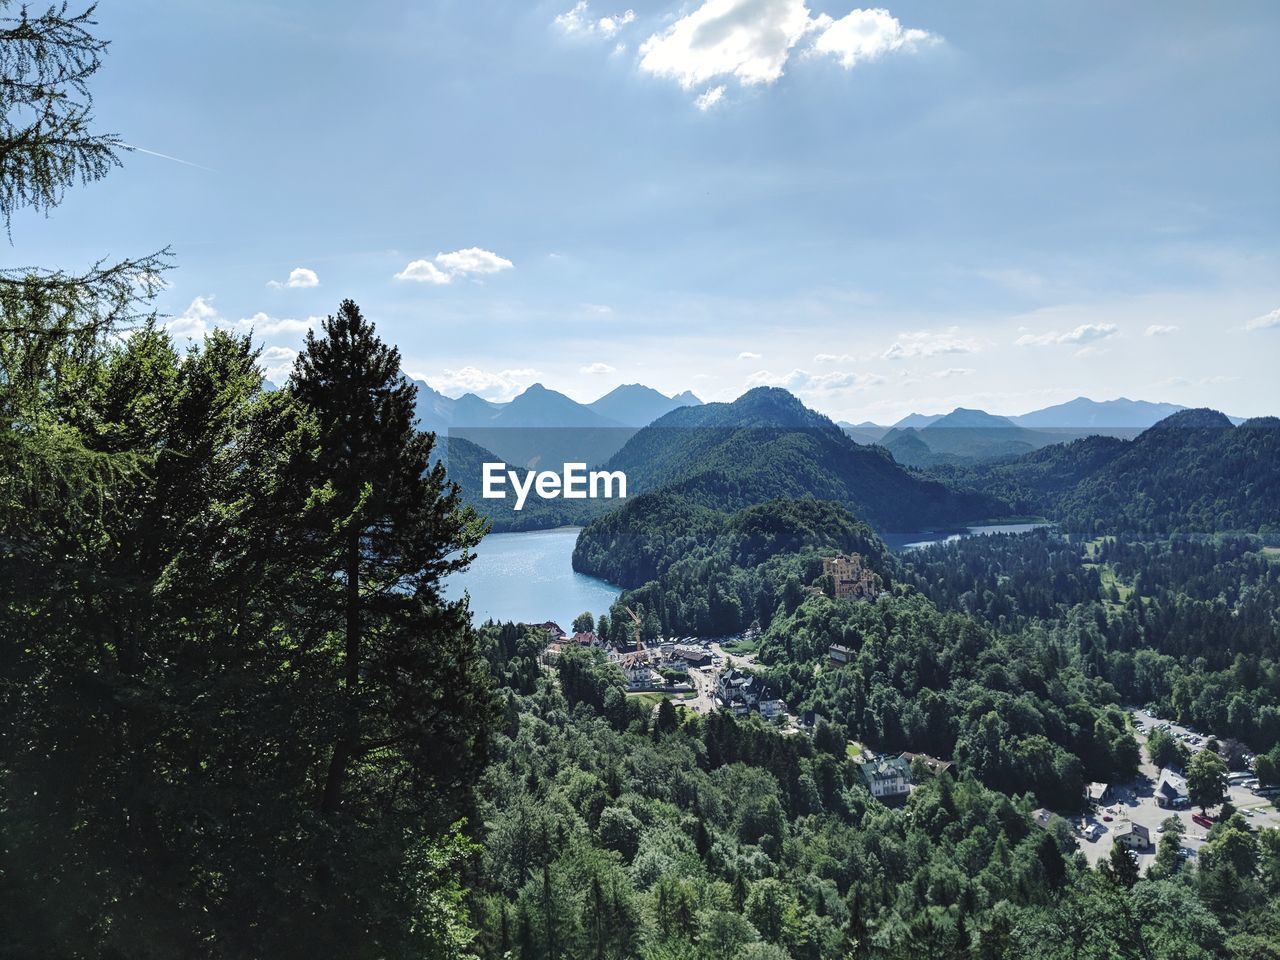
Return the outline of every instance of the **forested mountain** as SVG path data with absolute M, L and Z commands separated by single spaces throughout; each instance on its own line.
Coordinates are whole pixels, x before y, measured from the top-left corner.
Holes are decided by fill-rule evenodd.
M 882 450 L 857 444 L 829 419 L 810 410 L 784 389 L 759 387 L 732 402 L 677 409 L 635 435 L 608 463 L 609 468 L 625 470 L 633 494 L 669 487 L 687 500 L 717 509 L 731 509 L 780 497 L 808 497 L 839 502 L 881 530 L 911 530 L 1005 515 L 1009 510 L 996 498 L 955 492 L 948 485 L 908 473 Z
M 701 548 L 713 540 L 726 566 L 754 567 L 774 556 L 821 548 L 837 552 L 852 551 L 866 556 L 877 570 L 881 565 L 886 548 L 873 531 L 838 504 L 810 499 L 770 501 L 734 512 L 715 510 L 695 504 L 670 489 L 638 497 L 627 505 L 592 522 L 580 534 L 574 553 L 574 569 L 632 588 L 660 576 L 679 560 L 698 557 Z M 706 625 L 711 633 L 729 633 L 738 628 L 726 624 Z
M 937 474 L 1008 502 L 1017 513 L 1047 515 L 1082 533 L 1145 533 L 1251 531 L 1275 534 L 1280 528 L 1280 419 L 1256 418 L 1235 426 L 1224 414 L 1208 410 L 1185 410 L 1168 417 L 1130 442 L 1098 436 L 1044 449 L 1015 460 L 957 468 L 939 468 Z

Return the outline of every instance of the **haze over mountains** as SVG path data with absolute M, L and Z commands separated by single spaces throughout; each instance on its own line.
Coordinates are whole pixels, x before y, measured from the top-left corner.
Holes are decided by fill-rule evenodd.
M 1095 435 L 1131 439 L 1158 422 L 1186 408 L 1179 405 L 1121 398 L 1099 402 L 1081 396 L 1071 401 L 1015 416 L 998 416 L 976 409 L 958 408 L 947 414 L 910 414 L 888 428 L 871 423 L 840 424 L 856 442 L 880 444 L 890 450 L 899 463 L 923 468 L 1020 456 L 1047 446 Z M 1229 418 L 1234 423 L 1243 422 L 1237 418 Z
M 509 402 L 489 401 L 471 392 L 455 399 L 448 397 L 421 380 L 415 380 L 418 390 L 418 413 L 422 429 L 443 432 L 455 427 L 516 428 L 601 428 L 640 427 L 681 406 L 701 404 L 700 400 L 689 391 L 670 398 L 651 388 L 638 384 L 620 386 L 591 404 L 582 404 L 563 394 L 536 382 Z
M 671 397 L 643 384 L 622 384 L 591 403 L 582 403 L 537 382 L 506 403 L 488 400 L 471 393 L 452 399 L 422 381 L 415 381 L 419 390 L 417 409 L 422 428 L 465 439 L 508 463 L 533 468 L 577 460 L 599 466 L 624 449 L 637 430 L 662 420 L 674 411 L 702 410 L 682 415 L 690 423 L 733 415 L 743 427 L 752 404 L 706 404 L 689 390 Z M 1101 401 L 1081 398 L 1016 415 L 1000 416 L 983 410 L 959 407 L 946 414 L 913 413 L 888 426 L 870 422 L 836 424 L 855 444 L 886 448 L 898 464 L 925 469 L 963 466 L 1020 457 L 1046 447 L 1097 435 L 1128 440 L 1185 408 L 1176 404 L 1123 398 Z M 1224 418 L 1237 425 L 1239 418 Z
M 536 384 L 506 405 L 466 397 L 450 400 L 431 390 L 422 400 L 439 420 L 482 414 L 491 426 L 450 428 L 450 470 L 474 505 L 492 516 L 496 529 L 525 529 L 585 522 L 617 507 L 617 503 L 534 501 L 518 514 L 477 497 L 481 464 L 497 455 L 511 465 L 554 467 L 574 459 L 627 473 L 630 511 L 650 509 L 652 496 L 671 497 L 706 509 L 736 509 L 775 498 L 813 498 L 840 503 L 881 531 L 902 532 L 1018 516 L 1041 515 L 1103 530 L 1108 523 L 1167 529 L 1205 529 L 1207 516 L 1224 529 L 1254 526 L 1280 493 L 1277 420 L 1259 417 L 1240 426 L 1216 411 L 1180 409 L 1144 429 L 1129 426 L 1173 406 L 1129 401 L 1097 403 L 1083 399 L 1019 417 L 1002 417 L 963 407 L 943 416 L 915 418 L 888 430 L 879 444 L 866 444 L 783 389 L 759 387 L 730 403 L 685 404 L 640 385 L 621 387 L 588 406 Z M 1065 422 L 1076 415 L 1092 417 L 1097 427 L 1081 427 L 1075 438 Z M 1114 489 L 1133 488 L 1121 501 L 1140 513 L 1122 517 Z M 646 427 L 623 426 L 619 417 L 632 422 L 669 407 Z M 1225 497 L 1217 491 L 1245 479 L 1243 497 Z
M 1081 430 L 1088 428 L 1109 429 L 1144 429 L 1186 407 L 1177 404 L 1120 398 L 1103 401 L 1097 401 L 1081 396 L 1070 401 L 1031 411 L 1027 413 L 1001 417 L 1014 426 L 1027 428 Z M 842 421 L 839 425 L 851 432 L 873 433 L 878 430 L 882 435 L 893 429 L 923 429 L 942 419 L 946 414 L 911 413 L 890 425 L 880 425 L 870 421 L 855 424 Z M 961 411 L 965 408 L 957 408 L 953 413 Z
M 580 403 L 537 382 L 508 402 L 488 401 L 470 392 L 456 399 L 448 397 L 418 379 L 417 411 L 422 429 L 463 438 L 507 462 L 532 468 L 542 465 L 581 461 L 595 466 L 619 450 L 636 429 L 679 407 L 702 403 L 688 390 L 672 398 L 641 384 L 622 385 L 590 404 Z
M 418 412 L 422 428 L 439 432 L 455 427 L 642 427 L 679 408 L 704 404 L 691 390 L 671 396 L 639 383 L 618 386 L 595 401 L 584 404 L 536 382 L 510 401 L 490 401 L 470 392 L 454 399 L 432 388 L 425 380 L 414 380 L 419 390 Z M 837 422 L 840 427 L 859 442 L 877 442 L 894 430 L 921 430 L 934 426 L 953 428 L 1056 430 L 1078 433 L 1121 431 L 1112 435 L 1132 435 L 1185 408 L 1177 404 L 1120 398 L 1101 402 L 1082 397 L 1019 415 L 1002 416 L 960 407 L 947 414 L 912 413 L 891 424 Z M 1010 434 L 1028 440 L 1025 434 Z

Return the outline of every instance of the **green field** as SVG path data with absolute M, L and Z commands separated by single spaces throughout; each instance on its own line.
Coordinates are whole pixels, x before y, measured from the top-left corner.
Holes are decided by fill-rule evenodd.
M 755 654 L 759 648 L 759 640 L 754 640 L 748 641 L 742 640 L 725 643 L 721 645 L 724 651 L 730 654 L 738 656 L 746 656 Z

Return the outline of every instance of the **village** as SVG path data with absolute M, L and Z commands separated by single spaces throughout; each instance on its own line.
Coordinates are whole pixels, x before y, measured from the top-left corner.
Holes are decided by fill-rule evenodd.
M 757 624 L 739 636 L 721 638 L 671 637 L 644 644 L 637 627 L 628 644 L 604 639 L 589 629 L 566 632 L 553 621 L 537 625 L 548 635 L 541 661 L 550 668 L 567 647 L 599 649 L 624 674 L 629 695 L 671 699 L 680 708 L 703 714 L 724 711 L 743 718 L 754 713 L 785 735 L 813 735 L 820 719 L 811 710 L 796 714 L 756 669 Z M 1213 812 L 1193 809 L 1185 773 L 1180 767 L 1153 765 L 1145 749 L 1148 737 L 1157 729 L 1174 738 L 1192 753 L 1204 749 L 1213 738 L 1136 709 L 1130 710 L 1132 726 L 1142 752 L 1138 776 L 1125 784 L 1087 783 L 1079 810 L 1057 812 L 1039 807 L 1032 816 L 1041 829 L 1070 833 L 1091 865 L 1107 859 L 1116 843 L 1129 848 L 1144 873 L 1153 862 L 1162 833 L 1177 830 L 1183 859 L 1195 859 L 1214 821 Z M 937 776 L 957 777 L 953 761 L 913 752 L 880 753 L 850 740 L 846 747 L 870 793 L 885 804 L 901 805 L 917 785 Z M 808 590 L 825 591 L 834 598 L 868 602 L 882 594 L 881 580 L 855 555 L 823 558 L 823 576 Z M 1274 791 L 1261 786 L 1245 771 L 1230 775 L 1226 789 L 1227 802 L 1260 827 L 1280 828 L 1280 812 L 1270 800 Z M 842 669 L 855 659 L 854 649 L 832 643 L 823 669 Z
M 676 697 L 681 705 L 701 714 L 721 709 L 741 717 L 756 712 L 763 719 L 778 724 L 785 732 L 796 733 L 813 728 L 814 718 L 795 717 L 765 679 L 749 671 L 757 665 L 751 651 L 760 631 L 757 623 L 740 636 L 716 639 L 682 638 L 660 638 L 647 645 L 641 638 L 638 622 L 627 643 L 600 637 L 592 629 L 565 631 L 553 621 L 537 624 L 549 637 L 541 658 L 545 665 L 553 665 L 564 649 L 574 646 L 598 649 L 625 675 L 629 694 L 660 693 Z M 827 591 L 835 600 L 870 601 L 883 594 L 883 582 L 858 554 L 823 557 L 823 573 L 809 591 Z M 832 646 L 831 665 L 843 666 L 851 652 L 840 646 Z
M 796 715 L 762 675 L 754 672 L 757 664 L 753 650 L 760 630 L 756 624 L 739 636 L 713 639 L 693 637 L 661 638 L 646 645 L 635 630 L 629 643 L 603 639 L 593 629 L 566 632 L 558 623 L 547 621 L 536 625 L 548 638 L 542 654 L 542 665 L 552 667 L 566 648 L 600 649 L 608 660 L 618 666 L 626 680 L 628 695 L 655 695 L 672 699 L 680 708 L 703 714 L 723 710 L 741 718 L 753 714 L 774 725 L 785 735 L 813 735 L 820 717 L 810 710 Z M 861 744 L 849 740 L 846 754 L 856 761 L 867 788 L 877 798 L 890 805 L 905 800 L 913 787 L 927 777 L 957 775 L 953 762 L 910 751 L 899 754 L 878 753 Z M 867 602 L 884 593 L 881 578 L 864 565 L 862 558 L 855 554 L 823 558 L 823 573 L 818 583 L 807 588 L 815 592 L 825 589 L 836 599 Z M 827 668 L 838 669 L 848 665 L 855 651 L 835 643 L 828 648 Z

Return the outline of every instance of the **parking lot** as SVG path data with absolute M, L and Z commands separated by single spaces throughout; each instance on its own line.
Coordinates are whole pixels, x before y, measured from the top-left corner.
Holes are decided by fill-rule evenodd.
M 1135 714 L 1135 735 L 1142 748 L 1140 776 L 1129 784 L 1113 785 L 1107 798 L 1094 813 L 1076 821 L 1074 825 L 1081 828 L 1096 823 L 1104 830 L 1096 840 L 1080 839 L 1079 846 L 1089 862 L 1095 864 L 1109 856 L 1116 831 L 1127 821 L 1147 827 L 1152 843 L 1144 850 L 1134 850 L 1143 872 L 1153 863 L 1163 824 L 1169 817 L 1175 817 L 1184 825 L 1183 844 L 1193 858 L 1206 838 L 1206 830 L 1191 819 L 1198 809 L 1170 810 L 1158 806 L 1153 795 L 1160 772 L 1148 760 L 1145 749 L 1146 735 L 1157 724 L 1164 722 L 1139 709 Z M 1271 801 L 1239 786 L 1231 786 L 1229 790 L 1230 801 L 1255 828 L 1280 828 L 1280 812 Z M 1207 737 L 1170 722 L 1170 731 L 1179 736 L 1192 752 L 1203 748 Z M 1211 816 L 1219 812 L 1212 807 L 1209 812 Z

